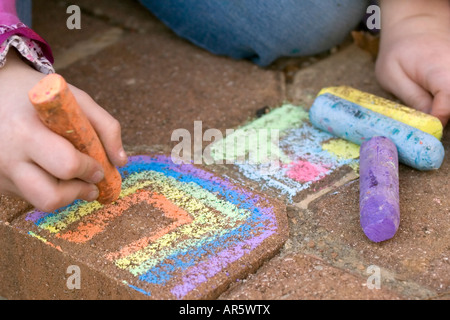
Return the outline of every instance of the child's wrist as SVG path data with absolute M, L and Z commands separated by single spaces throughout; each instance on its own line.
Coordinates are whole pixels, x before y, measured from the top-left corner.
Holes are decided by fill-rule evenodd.
M 30 64 L 37 70 L 42 73 L 47 74 L 55 72 L 53 68 L 52 63 L 46 58 L 41 49 L 39 45 L 34 41 L 23 36 L 15 35 L 11 35 L 4 43 L 0 45 L 0 68 L 4 67 L 10 57 L 9 52 L 12 51 L 16 52 L 25 60 Z

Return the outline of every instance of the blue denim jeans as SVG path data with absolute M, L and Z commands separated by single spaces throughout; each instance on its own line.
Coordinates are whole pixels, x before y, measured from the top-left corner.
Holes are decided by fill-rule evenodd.
M 215 54 L 228 56 L 237 59 L 249 59 L 261 66 L 266 66 L 279 57 L 304 56 L 321 53 L 342 42 L 352 29 L 356 27 L 361 21 L 369 4 L 369 0 L 232 0 L 138 0 L 176 33 L 180 36 Z
M 352 29 L 356 27 L 362 19 L 369 4 L 370 0 L 138 0 L 180 36 L 215 54 L 228 56 L 237 59 L 249 59 L 261 66 L 266 66 L 279 57 L 300 56 L 306 56 L 323 52 L 342 42 Z M 17 0 L 17 10 L 19 16 L 24 23 L 31 27 L 32 21 L 32 0 Z
M 26 25 L 31 28 L 32 26 L 32 0 L 16 0 L 16 8 L 18 16 L 22 22 Z

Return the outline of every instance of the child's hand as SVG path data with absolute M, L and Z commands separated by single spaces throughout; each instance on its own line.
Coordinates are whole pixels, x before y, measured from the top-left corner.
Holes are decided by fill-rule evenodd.
M 0 193 L 17 195 L 28 201 L 38 209 L 48 212 L 69 204 L 77 199 L 92 201 L 98 197 L 98 188 L 94 185 L 103 179 L 103 170 L 97 161 L 75 149 L 72 144 L 43 125 L 28 98 L 28 93 L 44 76 L 21 61 L 15 52 L 9 52 L 6 65 L 0 72 Z M 126 164 L 127 158 L 122 146 L 120 125 L 115 119 L 99 106 L 83 91 L 71 86 L 72 91 L 84 112 L 97 132 L 113 165 L 120 166 Z
M 381 6 L 382 16 L 381 46 L 376 66 L 376 75 L 381 85 L 400 99 L 407 105 L 414 108 L 438 117 L 445 126 L 450 118 L 450 7 L 447 1 L 435 0 L 417 0 L 407 1 L 401 0 L 399 1 L 383 1 Z

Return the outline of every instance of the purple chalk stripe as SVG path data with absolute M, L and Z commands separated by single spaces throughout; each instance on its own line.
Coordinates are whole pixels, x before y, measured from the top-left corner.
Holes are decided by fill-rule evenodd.
M 34 223 L 35 223 L 39 220 L 49 214 L 41 211 L 33 211 L 27 215 L 25 219 L 26 221 L 30 221 Z
M 182 278 L 183 283 L 174 287 L 171 291 L 178 299 L 181 299 L 192 290 L 202 283 L 206 282 L 210 278 L 214 276 L 230 264 L 236 261 L 253 250 L 258 246 L 266 239 L 276 232 L 272 230 L 268 230 L 256 237 L 243 242 L 238 243 L 235 247 L 221 251 L 220 253 L 208 260 L 202 262 L 195 266 L 190 268 Z

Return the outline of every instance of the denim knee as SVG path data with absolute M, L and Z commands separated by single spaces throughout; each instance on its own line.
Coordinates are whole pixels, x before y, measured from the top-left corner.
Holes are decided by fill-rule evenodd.
M 360 23 L 368 6 L 368 1 L 338 0 L 233 0 L 139 0 L 151 11 L 181 37 L 185 38 L 215 54 L 229 56 L 236 59 L 249 59 L 261 66 L 266 66 L 279 57 L 288 56 L 303 56 L 315 54 L 325 51 L 342 42 L 352 29 Z
M 19 19 L 26 25 L 29 27 L 32 27 L 32 0 L 16 0 L 16 8 Z

